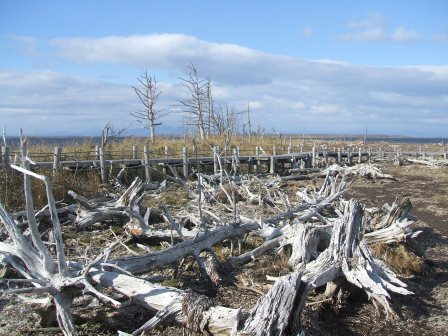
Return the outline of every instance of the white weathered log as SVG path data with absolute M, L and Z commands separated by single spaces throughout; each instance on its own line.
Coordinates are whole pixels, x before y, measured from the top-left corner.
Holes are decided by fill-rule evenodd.
M 180 261 L 187 256 L 198 256 L 204 250 L 212 250 L 214 245 L 226 239 L 243 236 L 245 234 L 258 228 L 258 224 L 246 224 L 237 226 L 229 225 L 213 230 L 206 234 L 203 233 L 199 235 L 193 240 L 187 240 L 167 249 L 142 256 L 133 256 L 125 257 L 109 260 L 109 263 L 114 264 L 134 274 L 141 274 L 146 273 L 152 270 L 171 263 Z
M 346 205 L 343 217 L 335 223 L 329 246 L 326 250 L 319 255 L 317 259 L 305 265 L 299 263 L 299 268 L 291 275 L 280 278 L 266 295 L 259 299 L 255 307 L 251 310 L 251 314 L 245 324 L 242 332 L 251 335 L 282 335 L 286 333 L 294 335 L 301 331 L 300 316 L 305 305 L 306 299 L 311 288 L 319 287 L 343 275 L 350 282 L 366 291 L 369 297 L 383 306 L 388 315 L 391 311 L 388 301 L 388 290 L 402 294 L 411 294 L 411 292 L 405 289 L 406 285 L 402 282 L 382 263 L 373 258 L 366 244 L 361 241 L 364 228 L 363 209 L 357 201 L 352 201 Z M 261 323 L 262 329 L 258 327 Z M 272 304 L 273 300 L 277 304 Z
M 412 207 L 410 199 L 406 197 L 398 203 L 392 203 L 392 205 L 384 205 L 383 208 L 388 211 L 376 222 L 371 223 L 370 227 L 374 229 L 370 232 L 367 232 L 364 236 L 365 241 L 370 244 L 379 242 L 388 244 L 389 243 L 393 243 L 405 241 L 409 237 L 414 238 L 422 231 L 413 232 L 411 225 L 415 222 L 409 218 L 409 213 Z
M 381 170 L 381 166 L 376 164 L 366 163 L 362 164 L 358 164 L 354 166 L 344 167 L 339 166 L 338 164 L 334 164 L 324 170 L 322 173 L 325 174 L 329 173 L 334 176 L 340 174 L 344 176 L 354 176 L 371 178 L 376 179 L 390 179 L 394 180 L 395 179 L 392 175 L 388 174 L 384 174 Z
M 432 158 L 420 159 L 406 158 L 406 161 L 416 164 L 423 165 L 427 166 L 431 168 L 439 168 L 444 166 L 448 166 L 448 160 L 444 159 L 436 159 Z
M 113 272 L 93 271 L 90 274 L 91 279 L 95 282 L 119 292 L 131 298 L 136 302 L 152 310 L 162 311 L 165 307 L 170 306 L 171 312 L 166 318 L 171 318 L 178 323 L 198 332 L 209 332 L 213 335 L 232 335 L 236 332 L 239 322 L 244 318 L 241 309 L 234 309 L 216 305 L 212 305 L 206 297 L 194 294 L 190 294 L 175 288 L 156 285 L 144 280 Z
M 86 199 L 86 198 L 71 191 L 69 193 L 79 204 L 77 212 L 77 217 L 74 224 L 78 230 L 82 230 L 98 222 L 111 219 L 135 218 L 135 209 L 141 201 L 144 195 L 145 185 L 138 176 L 133 182 L 130 187 L 125 190 L 118 200 L 109 202 L 93 202 Z M 139 221 L 142 231 L 148 230 L 143 221 Z

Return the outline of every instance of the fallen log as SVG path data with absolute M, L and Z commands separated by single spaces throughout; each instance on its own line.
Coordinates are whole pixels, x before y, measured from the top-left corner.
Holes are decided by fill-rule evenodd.
M 364 290 L 374 302 L 382 305 L 387 315 L 392 312 L 388 302 L 389 295 L 387 290 L 406 295 L 412 293 L 405 289 L 406 285 L 402 282 L 383 264 L 373 258 L 368 247 L 361 241 L 364 227 L 363 210 L 360 204 L 352 200 L 345 208 L 344 216 L 335 223 L 329 247 L 317 257 L 317 259 L 305 265 L 300 263 L 295 272 L 278 280 L 267 294 L 260 299 L 252 310 L 242 329 L 242 334 L 257 335 L 269 335 L 298 334 L 302 328 L 300 317 L 305 306 L 306 299 L 311 288 L 319 287 L 341 276 L 345 277 L 349 282 Z
M 448 160 L 444 159 L 436 159 L 432 158 L 420 159 L 406 158 L 406 161 L 411 163 L 416 164 L 427 166 L 431 168 L 438 168 L 446 166 L 448 166 Z
M 366 163 L 362 164 L 358 164 L 354 166 L 344 167 L 339 166 L 338 164 L 334 164 L 322 171 L 322 175 L 325 176 L 325 174 L 329 173 L 334 176 L 339 174 L 343 176 L 354 176 L 370 178 L 375 179 L 387 179 L 396 180 L 393 176 L 389 174 L 384 174 L 381 170 L 381 166 L 377 164 Z
M 116 201 L 104 202 L 92 202 L 72 191 L 67 192 L 78 202 L 77 216 L 74 222 L 74 224 L 77 230 L 82 230 L 98 222 L 113 219 L 120 219 L 129 218 L 129 212 L 134 210 L 142 200 L 145 188 L 145 185 L 138 176 L 129 187 Z M 141 222 L 142 230 L 146 230 L 148 228 Z
M 236 237 L 240 237 L 247 233 L 255 230 L 259 228 L 259 224 L 253 223 L 252 224 L 234 225 L 227 225 L 209 232 L 198 235 L 195 239 L 182 242 L 164 250 L 141 256 L 131 256 L 113 259 L 108 262 L 124 269 L 129 272 L 136 275 L 146 273 L 162 266 L 181 261 L 184 257 L 189 256 L 198 257 L 203 250 L 212 250 L 214 245 L 226 239 Z

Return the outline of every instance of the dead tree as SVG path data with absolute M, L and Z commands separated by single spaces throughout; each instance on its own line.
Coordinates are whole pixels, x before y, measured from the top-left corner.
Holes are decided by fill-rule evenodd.
M 212 86 L 210 76 L 207 80 L 205 94 L 206 101 L 207 117 L 207 137 L 209 137 L 213 132 L 213 121 L 215 117 L 215 113 L 214 102 L 212 91 Z
M 102 130 L 101 137 L 101 147 L 104 148 L 109 141 L 119 139 L 126 131 L 129 127 L 130 126 L 126 126 L 121 128 L 115 128 L 110 121 L 105 124 L 105 125 Z
M 144 74 L 137 79 L 140 84 L 140 87 L 132 87 L 145 108 L 141 111 L 134 112 L 130 114 L 135 117 L 137 121 L 145 125 L 145 127 L 149 129 L 149 135 L 152 142 L 156 141 L 155 140 L 155 127 L 161 125 L 160 119 L 164 117 L 168 114 L 156 109 L 156 104 L 159 98 L 162 93 L 157 86 L 157 82 L 155 76 L 148 75 L 147 69 Z
M 193 116 L 193 120 L 192 121 L 197 128 L 202 142 L 206 138 L 205 126 L 205 119 L 207 111 L 207 100 L 208 92 L 210 90 L 210 79 L 205 79 L 200 77 L 196 68 L 192 63 L 188 66 L 189 74 L 188 78 L 180 78 L 182 86 L 184 86 L 189 92 L 188 98 L 179 100 L 180 105 L 183 107 L 185 112 Z M 211 93 L 209 97 L 211 98 Z
M 118 307 L 120 303 L 98 292 L 88 281 L 87 274 L 93 264 L 82 268 L 80 273 L 74 274 L 69 270 L 65 255 L 61 229 L 51 185 L 47 177 L 33 172 L 29 170 L 29 159 L 27 155 L 26 142 L 22 137 L 22 167 L 11 164 L 11 168 L 21 172 L 24 177 L 24 189 L 30 238 L 24 235 L 0 202 L 0 221 L 5 227 L 10 239 L 0 242 L 0 257 L 15 268 L 23 279 L 8 279 L 9 283 L 24 284 L 29 284 L 29 287 L 5 290 L 8 295 L 32 293 L 49 295 L 56 308 L 56 317 L 60 327 L 65 335 L 77 335 L 71 312 L 71 305 L 74 297 L 83 294 L 91 294 L 104 301 L 108 301 Z M 52 225 L 52 234 L 56 252 L 56 263 L 49 249 L 43 239 L 39 231 L 34 211 L 31 186 L 31 176 L 45 183 L 45 187 Z M 95 263 L 101 259 L 95 259 Z

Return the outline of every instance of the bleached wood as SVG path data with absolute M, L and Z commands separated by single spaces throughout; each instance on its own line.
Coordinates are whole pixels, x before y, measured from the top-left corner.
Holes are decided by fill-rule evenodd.
M 388 174 L 384 174 L 381 170 L 381 166 L 377 164 L 365 163 L 361 163 L 354 166 L 346 167 L 342 167 L 337 164 L 334 164 L 322 171 L 322 175 L 323 174 L 331 173 L 329 174 L 334 175 L 340 174 L 344 176 L 354 176 L 371 178 L 376 179 L 390 179 L 394 180 L 395 179 L 392 175 Z

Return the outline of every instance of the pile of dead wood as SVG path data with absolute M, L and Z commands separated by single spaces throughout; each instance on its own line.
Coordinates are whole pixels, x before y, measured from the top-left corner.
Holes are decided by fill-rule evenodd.
M 412 164 L 427 166 L 431 168 L 439 168 L 448 166 L 448 160 L 446 159 L 437 159 L 429 157 L 425 157 L 427 158 L 412 159 L 414 158 L 406 158 L 406 161 Z
M 225 171 L 211 177 L 197 172 L 194 180 L 186 181 L 175 175 L 160 184 L 145 183 L 137 177 L 128 188 L 117 179 L 116 192 L 96 199 L 88 199 L 73 192 L 69 193 L 78 204 L 60 207 L 55 203 L 49 178 L 29 171 L 25 140 L 22 145 L 22 166 L 10 166 L 23 174 L 26 211 L 14 214 L 8 213 L 0 203 L 0 217 L 5 233 L 0 244 L 0 263 L 16 271 L 17 277 L 3 280 L 9 288 L 3 290 L 3 295 L 16 295 L 19 299 L 43 306 L 53 305 L 59 326 L 66 335 L 76 335 L 76 327 L 72 315 L 72 303 L 75 298 L 87 295 L 94 296 L 103 304 L 118 308 L 126 305 L 126 300 L 114 298 L 102 291 L 115 292 L 156 313 L 151 319 L 134 331 L 134 336 L 163 324 L 179 324 L 193 331 L 216 335 L 298 335 L 303 331 L 302 314 L 311 290 L 326 285 L 325 297 L 332 298 L 344 289 L 341 279 L 365 291 L 372 302 L 388 315 L 394 314 L 389 304 L 390 292 L 406 295 L 412 294 L 388 266 L 374 257 L 370 245 L 379 243 L 390 244 L 410 239 L 417 234 L 409 228 L 412 221 L 408 215 L 411 207 L 409 200 L 378 209 L 368 209 L 357 200 L 344 200 L 342 196 L 349 186 L 352 176 L 358 174 L 345 168 L 329 169 L 321 188 L 317 190 L 300 190 L 294 203 L 283 190 L 283 181 L 278 177 L 259 178 L 254 176 L 230 175 Z M 220 306 L 204 295 L 152 283 L 136 276 L 150 273 L 157 269 L 169 267 L 181 267 L 188 256 L 196 262 L 204 281 L 219 286 L 223 275 L 222 266 L 232 267 L 235 271 L 270 251 L 284 251 L 287 246 L 291 252 L 289 259 L 290 273 L 276 279 L 269 291 L 249 310 Z M 74 225 L 77 230 L 85 230 L 93 225 L 105 225 L 118 221 L 125 225 L 129 237 L 159 238 L 167 241 L 165 249 L 140 255 L 113 257 L 115 248 L 126 243 L 118 238 L 92 259 L 67 260 L 61 230 L 62 225 Z M 180 184 L 189 194 L 189 202 L 175 212 L 162 205 L 158 209 L 143 206 L 145 198 L 160 196 L 171 182 Z M 216 254 L 215 246 L 225 240 L 242 237 L 248 233 L 263 237 L 265 242 L 250 251 L 221 260 Z M 32 177 L 44 183 L 47 191 L 48 206 L 36 212 L 33 205 L 31 186 Z M 165 225 L 155 225 L 152 220 L 155 211 L 164 219 Z M 261 216 L 258 212 L 263 205 L 268 208 L 268 216 Z

